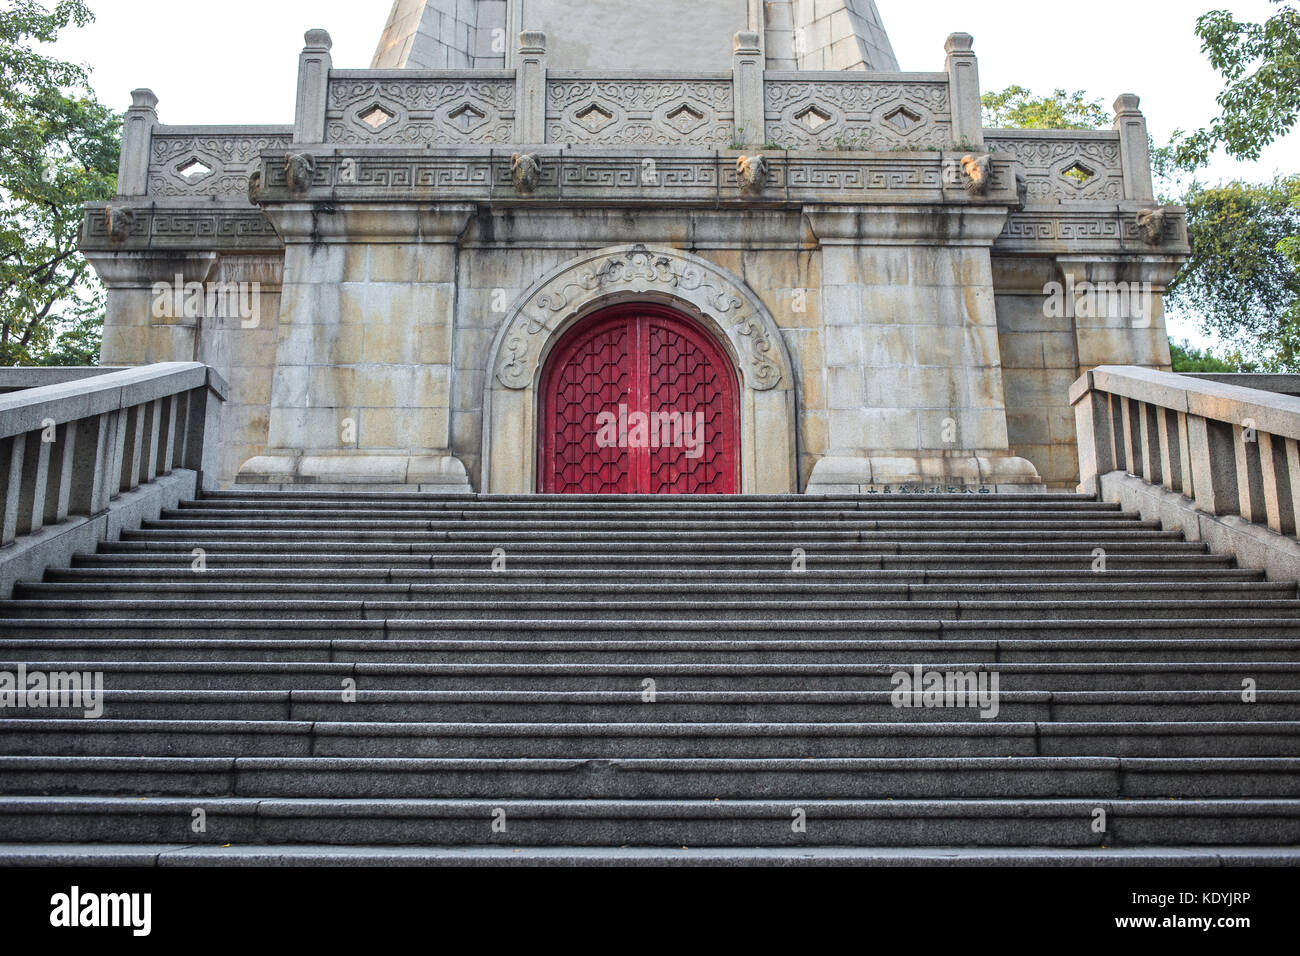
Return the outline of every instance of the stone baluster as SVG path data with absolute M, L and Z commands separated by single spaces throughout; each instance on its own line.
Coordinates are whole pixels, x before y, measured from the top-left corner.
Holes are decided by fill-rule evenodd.
M 309 144 L 319 144 L 325 141 L 329 75 L 332 68 L 332 40 L 327 30 L 315 29 L 307 32 L 305 36 L 305 46 L 300 56 L 295 120 L 294 143 Z
M 538 145 L 546 143 L 547 45 L 546 33 L 527 31 L 520 34 L 518 58 L 516 69 L 516 140 L 523 145 Z
M 945 47 L 947 53 L 946 70 L 949 76 L 954 145 L 961 149 L 984 150 L 982 116 L 981 91 L 977 56 L 973 51 L 973 36 L 963 33 L 954 33 L 948 37 Z
M 1143 113 L 1139 110 L 1140 98 L 1132 94 L 1125 94 L 1116 99 L 1114 128 L 1120 135 L 1120 151 L 1124 182 L 1125 199 L 1145 203 L 1154 202 L 1154 195 L 1147 123 Z
M 1264 442 L 1271 441 L 1271 437 L 1260 433 L 1249 424 L 1233 424 L 1232 428 L 1238 497 L 1238 513 L 1246 520 L 1262 523 L 1268 519 L 1264 501 L 1265 497 L 1264 482 L 1260 459 L 1260 449 Z
M 734 35 L 734 50 L 733 69 L 735 142 L 742 145 L 761 146 L 766 142 L 764 76 L 764 61 L 759 34 L 755 32 L 740 32 Z
M 148 195 L 149 187 L 148 178 L 153 132 L 160 122 L 157 111 L 158 97 L 150 89 L 137 89 L 132 92 L 132 105 L 125 115 L 122 133 L 122 148 L 120 153 L 117 192 L 120 197 L 142 197 Z

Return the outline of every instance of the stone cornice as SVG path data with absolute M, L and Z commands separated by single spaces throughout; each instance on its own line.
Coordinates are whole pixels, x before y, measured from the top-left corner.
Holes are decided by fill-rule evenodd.
M 274 252 L 283 249 L 283 243 L 271 222 L 261 209 L 247 204 L 193 201 L 177 204 L 164 204 L 138 200 L 123 200 L 110 205 L 129 212 L 124 238 L 117 240 L 110 236 L 105 208 L 102 204 L 89 205 L 85 211 L 79 245 L 83 252 L 148 252 L 208 251 L 221 252 Z
M 944 204 L 1005 207 L 1018 204 L 1013 165 L 994 159 L 989 187 L 982 197 L 968 194 L 961 176 L 961 153 L 932 151 L 887 153 L 783 152 L 762 153 L 767 166 L 757 185 L 745 184 L 737 167 L 740 151 L 536 148 L 531 154 L 538 162 L 536 181 L 528 191 L 517 188 L 512 177 L 510 148 L 481 151 L 359 147 L 304 147 L 309 184 L 290 190 L 283 155 L 263 155 L 263 175 L 254 199 L 263 204 L 299 201 L 335 202 L 468 201 L 497 204 L 703 205 L 746 206 L 819 203 L 870 204 Z
M 1013 211 L 994 245 L 994 254 L 1040 255 L 1101 254 L 1127 253 L 1187 256 L 1190 252 L 1186 222 L 1186 210 L 1180 207 L 1168 207 L 1161 243 L 1154 246 L 1145 243 L 1137 222 L 1137 212 L 1146 205 L 1126 203 L 1079 204 L 1031 207 Z
M 990 246 L 1001 232 L 1007 217 L 1006 208 L 995 207 L 931 206 L 850 206 L 826 205 L 805 207 L 804 212 L 821 244 L 857 246 L 884 244 L 904 244 Z

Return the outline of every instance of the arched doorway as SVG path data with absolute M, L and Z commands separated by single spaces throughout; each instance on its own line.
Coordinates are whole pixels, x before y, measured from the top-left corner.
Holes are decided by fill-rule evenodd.
M 539 491 L 554 494 L 734 495 L 740 490 L 740 430 L 739 389 L 733 362 L 717 340 L 694 320 L 668 307 L 652 304 L 627 304 L 602 310 L 578 323 L 555 345 L 545 366 L 541 382 L 538 447 Z

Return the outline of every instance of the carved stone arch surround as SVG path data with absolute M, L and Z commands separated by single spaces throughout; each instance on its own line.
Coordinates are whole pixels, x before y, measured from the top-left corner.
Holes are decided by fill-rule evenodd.
M 778 326 L 758 297 L 740 280 L 705 259 L 679 250 L 641 245 L 622 245 L 579 256 L 537 282 L 514 303 L 494 342 L 486 388 L 482 492 L 492 494 L 530 494 L 536 492 L 538 385 L 549 351 L 572 325 L 605 307 L 623 302 L 642 301 L 664 304 L 691 316 L 718 339 L 735 363 L 740 383 L 742 488 L 744 494 L 797 494 L 797 375 Z

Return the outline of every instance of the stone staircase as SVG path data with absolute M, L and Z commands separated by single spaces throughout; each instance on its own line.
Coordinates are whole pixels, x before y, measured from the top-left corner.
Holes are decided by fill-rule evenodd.
M 232 492 L 186 504 L 0 603 L 0 670 L 103 672 L 105 715 L 94 721 L 60 710 L 0 712 L 0 862 L 230 863 L 491 862 L 1293 862 L 1300 857 L 1300 610 L 1295 584 L 1277 584 L 1114 506 L 1075 496 L 662 499 L 441 497 Z M 928 671 L 998 675 L 997 718 L 963 707 L 894 707 L 892 675 L 919 665 Z

